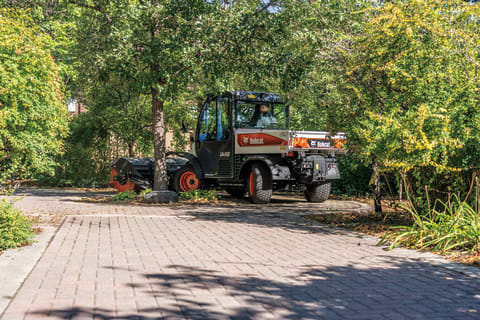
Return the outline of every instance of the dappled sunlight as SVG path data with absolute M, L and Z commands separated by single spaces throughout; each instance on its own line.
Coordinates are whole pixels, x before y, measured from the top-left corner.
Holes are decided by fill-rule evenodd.
M 370 319 L 385 318 L 395 315 L 399 316 L 436 318 L 446 314 L 452 317 L 460 317 L 479 312 L 480 298 L 474 291 L 480 287 L 480 281 L 432 267 L 432 265 L 398 259 L 394 261 L 389 257 L 384 257 L 396 268 L 388 269 L 371 267 L 367 269 L 358 269 L 354 265 L 326 267 L 304 267 L 291 271 L 291 275 L 283 280 L 249 275 L 228 275 L 221 271 L 180 265 L 171 265 L 164 268 L 167 272 L 141 274 L 142 282 L 124 284 L 138 289 L 138 294 L 154 298 L 156 306 L 148 308 L 138 307 L 135 312 L 122 311 L 121 305 L 115 310 L 77 306 L 73 308 L 46 310 L 33 310 L 32 314 L 50 316 L 60 319 L 69 319 L 78 316 L 88 316 L 100 319 L 152 319 L 159 317 L 167 319 L 180 317 L 201 319 L 254 318 L 269 315 L 279 319 L 312 319 L 321 318 Z

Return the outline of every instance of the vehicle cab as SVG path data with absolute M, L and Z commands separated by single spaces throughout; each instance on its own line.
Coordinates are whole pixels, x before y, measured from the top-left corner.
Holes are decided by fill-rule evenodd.
M 319 185 L 327 184 L 329 180 L 339 179 L 332 139 L 327 132 L 315 132 L 301 133 L 289 130 L 289 108 L 285 100 L 279 94 L 244 91 L 233 91 L 217 96 L 209 96 L 203 105 L 199 114 L 192 153 L 197 158 L 195 171 L 204 185 L 214 185 L 223 187 L 231 194 L 240 195 L 247 192 L 252 202 L 269 202 L 272 190 L 280 189 L 290 184 L 300 184 L 307 188 L 314 189 Z

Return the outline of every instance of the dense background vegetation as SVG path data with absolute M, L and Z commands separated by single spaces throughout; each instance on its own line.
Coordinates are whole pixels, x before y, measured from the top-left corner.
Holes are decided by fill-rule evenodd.
M 380 195 L 398 196 L 400 189 L 411 198 L 413 206 L 421 210 L 434 205 L 436 198 L 448 202 L 453 195 L 474 204 L 480 159 L 479 100 L 479 5 L 465 2 L 428 0 L 373 2 L 339 0 L 323 1 L 280 0 L 276 1 L 92 1 L 84 0 L 26 1 L 2 0 L 0 55 L 0 146 L 1 180 L 35 178 L 59 185 L 101 186 L 106 184 L 109 162 L 116 157 L 153 155 L 153 147 L 164 142 L 152 139 L 151 125 L 164 119 L 166 128 L 175 131 L 177 148 L 186 145 L 180 133 L 182 121 L 190 127 L 195 121 L 196 107 L 207 93 L 234 89 L 263 90 L 283 93 L 290 98 L 294 129 L 344 131 L 348 133 L 350 154 L 341 159 L 343 179 L 334 186 L 334 192 L 352 195 L 371 194 L 374 182 L 383 186 Z M 67 119 L 63 105 L 70 96 L 88 106 L 88 112 Z
M 9 179 L 20 179 L 36 174 L 52 172 L 55 165 L 55 157 L 62 152 L 62 141 L 66 137 L 67 121 L 66 111 L 63 101 L 63 85 L 59 73 L 59 69 L 51 55 L 50 48 L 54 45 L 51 37 L 41 32 L 27 12 L 22 10 L 10 10 L 0 9 L 0 164 L 0 182 Z

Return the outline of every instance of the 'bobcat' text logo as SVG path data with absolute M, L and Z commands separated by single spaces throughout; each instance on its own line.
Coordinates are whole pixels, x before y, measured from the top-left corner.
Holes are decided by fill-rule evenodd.
M 251 133 L 247 134 L 239 134 L 237 138 L 237 142 L 239 146 L 244 147 L 253 147 L 274 146 L 286 146 L 288 142 L 285 140 L 276 136 L 271 135 L 262 133 Z
M 259 144 L 264 144 L 264 142 L 263 138 L 256 138 L 252 137 L 251 139 L 250 137 L 250 144 L 261 145 Z

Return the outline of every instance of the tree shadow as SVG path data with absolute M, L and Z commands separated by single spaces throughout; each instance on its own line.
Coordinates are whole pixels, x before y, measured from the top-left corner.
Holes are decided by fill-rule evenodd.
M 361 239 L 370 238 L 370 236 L 344 229 L 330 226 L 322 224 L 310 219 L 306 219 L 303 215 L 310 215 L 314 212 L 318 214 L 321 208 L 312 206 L 303 208 L 295 208 L 270 204 L 268 205 L 234 206 L 217 206 L 213 208 L 203 207 L 169 208 L 174 211 L 178 210 L 178 218 L 193 221 L 199 221 L 218 222 L 234 224 L 254 225 L 255 227 L 266 228 L 278 228 L 292 232 L 307 233 L 336 234 Z
M 94 191 L 74 190 L 66 189 L 44 188 L 23 188 L 16 189 L 13 195 L 19 197 L 25 196 L 38 197 L 43 198 L 52 197 L 65 198 L 65 200 L 70 200 L 67 198 L 76 197 L 103 197 L 110 196 L 115 194 L 115 192 L 109 191 Z
M 270 316 L 276 319 L 421 319 L 472 319 L 480 315 L 480 280 L 469 277 L 424 263 L 411 261 L 385 256 L 380 259 L 378 267 L 362 268 L 352 265 L 327 267 L 309 266 L 298 267 L 287 276 L 281 277 L 237 273 L 233 276 L 217 270 L 180 265 L 169 265 L 164 272 L 143 274 L 140 283 L 129 284 L 141 290 L 142 294 L 157 299 L 157 307 L 139 308 L 134 312 L 123 314 L 117 310 L 99 309 L 84 307 L 32 311 L 34 315 L 48 316 L 59 319 L 71 319 L 82 316 L 98 319 L 174 319 L 182 318 L 193 319 L 252 319 Z
M 56 189 L 32 188 L 18 188 L 13 196 L 20 197 L 32 197 L 43 198 L 47 201 L 51 198 L 56 201 L 67 203 L 66 213 L 69 212 L 70 205 L 87 204 L 90 211 L 94 204 L 100 211 L 103 206 L 110 206 L 120 207 L 126 210 L 133 208 L 145 208 L 151 210 L 166 208 L 178 215 L 190 215 L 199 218 L 213 219 L 215 214 L 218 219 L 223 220 L 222 215 L 226 215 L 224 220 L 229 220 L 231 215 L 257 215 L 261 214 L 274 216 L 285 215 L 313 215 L 337 212 L 364 211 L 370 209 L 363 204 L 353 201 L 328 200 L 323 203 L 313 203 L 305 201 L 305 199 L 289 194 L 279 194 L 274 196 L 270 204 L 251 204 L 247 198 L 239 198 L 233 197 L 227 194 L 222 194 L 224 201 L 217 203 L 207 203 L 201 204 L 189 203 L 167 204 L 155 204 L 139 202 L 138 203 L 102 201 L 116 193 L 109 191 L 98 191 L 92 192 L 80 190 Z M 74 214 L 78 213 L 78 207 L 75 206 Z M 137 210 L 134 214 L 138 214 Z

